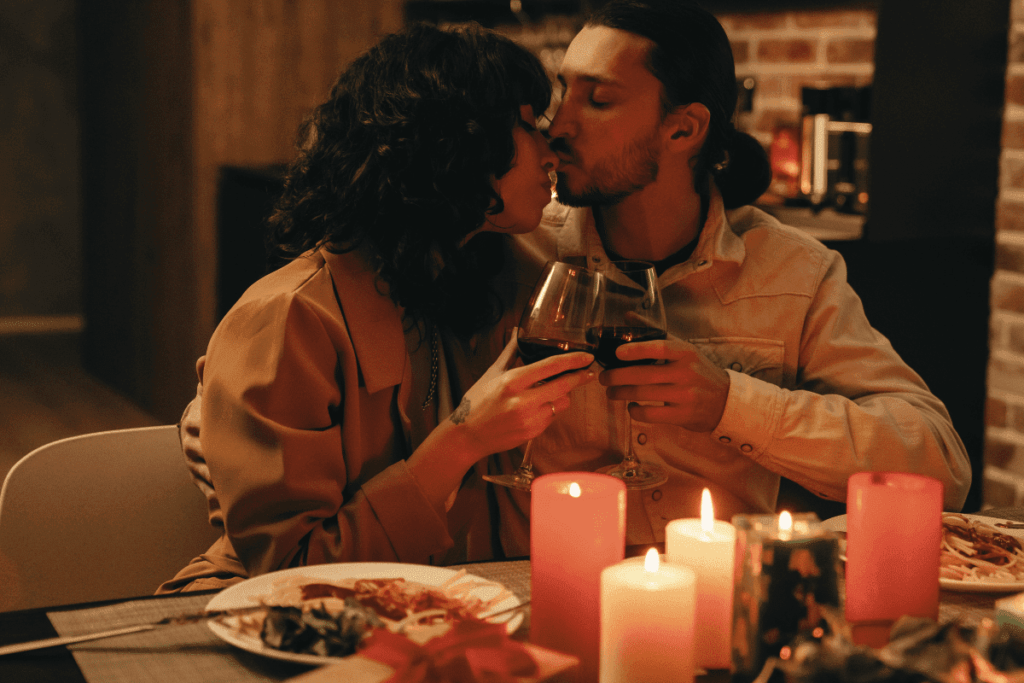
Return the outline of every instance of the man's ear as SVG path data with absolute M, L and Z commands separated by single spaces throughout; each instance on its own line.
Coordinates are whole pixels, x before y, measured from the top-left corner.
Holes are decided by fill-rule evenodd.
M 666 123 L 668 127 L 670 146 L 682 150 L 701 147 L 706 139 L 710 122 L 710 113 L 706 106 L 698 102 L 681 105 L 666 117 Z

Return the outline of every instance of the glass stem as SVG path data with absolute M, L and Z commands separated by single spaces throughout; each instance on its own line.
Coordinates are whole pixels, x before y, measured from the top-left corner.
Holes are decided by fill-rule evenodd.
M 532 447 L 533 439 L 529 439 L 524 446 L 524 454 L 521 463 L 517 469 L 517 474 L 525 477 L 532 478 L 533 474 L 532 455 Z
M 629 404 L 627 400 L 625 403 L 625 451 L 622 463 L 623 470 L 627 472 L 634 472 L 639 468 L 640 463 L 633 450 L 632 444 L 633 440 L 632 433 L 632 420 L 629 411 Z

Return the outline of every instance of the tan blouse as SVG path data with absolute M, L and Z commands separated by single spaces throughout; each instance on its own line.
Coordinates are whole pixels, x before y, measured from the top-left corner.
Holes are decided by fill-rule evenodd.
M 396 561 L 418 563 L 449 563 L 490 558 L 493 554 L 486 488 L 473 470 L 445 510 L 432 507 L 405 465 L 408 457 L 442 417 L 451 413 L 453 391 L 459 397 L 488 366 L 487 359 L 475 353 L 475 346 L 442 334 L 437 396 L 424 410 L 422 404 L 429 386 L 430 336 L 404 330 L 400 312 L 359 253 L 335 254 L 319 251 L 305 255 L 254 284 L 223 319 L 209 342 L 203 375 L 202 448 L 215 492 L 210 509 L 220 508 L 226 532 L 211 548 L 162 586 L 159 592 L 223 587 L 248 577 L 291 566 L 346 561 Z

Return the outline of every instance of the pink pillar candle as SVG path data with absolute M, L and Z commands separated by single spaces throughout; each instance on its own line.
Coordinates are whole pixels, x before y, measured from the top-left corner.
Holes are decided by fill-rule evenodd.
M 938 480 L 921 475 L 886 472 L 863 472 L 848 478 L 845 617 L 851 624 L 875 624 L 886 629 L 902 615 L 938 619 L 939 582 L 943 486 Z
M 660 563 L 657 552 L 652 549 L 642 563 L 632 558 L 602 570 L 600 581 L 600 683 L 692 683 L 695 674 L 694 655 L 694 634 L 696 574 L 690 568 Z
M 625 554 L 625 526 L 626 490 L 623 482 L 611 476 L 596 473 L 569 472 L 541 475 L 532 484 L 531 519 L 531 641 L 539 645 L 577 656 L 580 660 L 580 683 L 595 683 L 598 679 L 600 632 L 600 583 L 602 570 L 622 560 Z
M 696 573 L 696 628 L 694 638 L 696 649 L 696 664 L 707 669 L 729 669 L 732 663 L 731 642 L 736 532 L 731 523 L 712 519 L 703 522 L 699 519 L 680 519 L 669 522 L 665 532 L 667 562 L 671 565 L 688 567 Z

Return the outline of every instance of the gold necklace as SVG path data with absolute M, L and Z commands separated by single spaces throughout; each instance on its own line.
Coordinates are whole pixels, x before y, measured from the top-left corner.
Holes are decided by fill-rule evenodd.
M 439 355 L 440 335 L 435 325 L 432 329 L 431 350 L 431 369 L 430 382 L 427 394 L 421 407 L 425 411 L 435 398 L 437 387 L 439 371 Z

